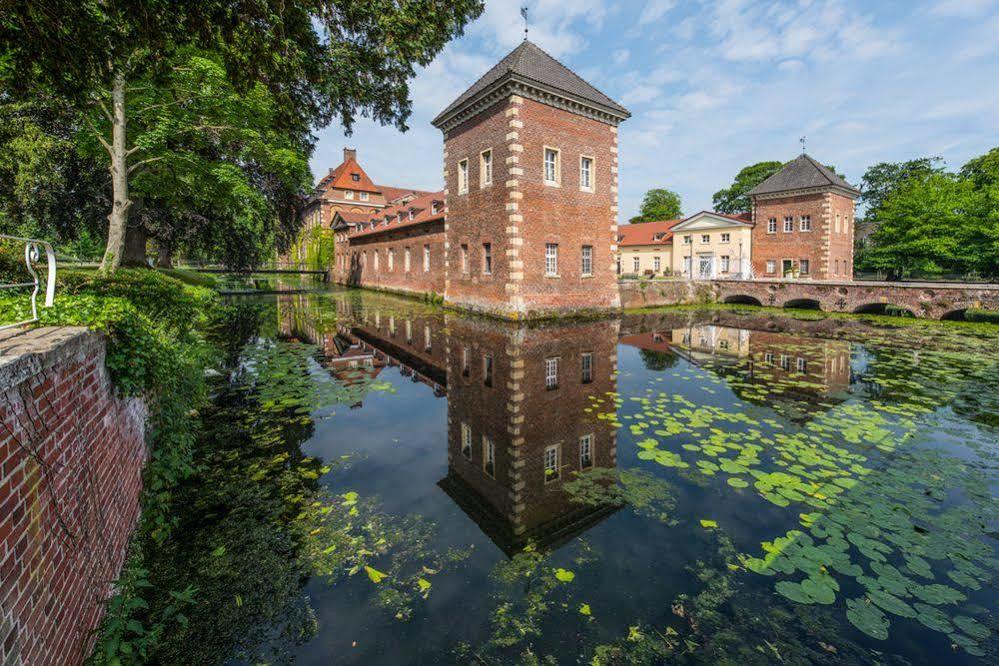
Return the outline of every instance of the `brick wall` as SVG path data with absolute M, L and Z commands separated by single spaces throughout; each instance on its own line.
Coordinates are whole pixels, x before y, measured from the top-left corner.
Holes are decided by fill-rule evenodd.
M 81 328 L 47 328 L 19 334 L 0 332 L 0 664 L 80 664 L 90 652 L 94 632 L 103 614 L 103 603 L 112 593 L 112 584 L 121 570 L 129 539 L 138 518 L 142 468 L 146 458 L 144 439 L 145 408 L 140 401 L 115 398 L 104 364 L 104 339 Z
M 754 219 L 756 223 L 752 237 L 752 259 L 754 274 L 759 277 L 782 277 L 782 261 L 791 259 L 795 268 L 799 268 L 802 259 L 809 260 L 809 274 L 800 276 L 820 280 L 852 278 L 854 201 L 849 197 L 830 192 L 761 199 L 754 201 Z M 811 231 L 801 231 L 801 217 L 806 215 L 811 217 Z M 784 232 L 784 219 L 789 216 L 793 218 L 793 232 Z M 768 221 L 771 217 L 777 220 L 777 233 L 768 233 Z M 775 272 L 767 272 L 766 266 L 768 260 L 775 262 Z M 840 227 L 837 233 L 835 221 L 840 216 Z M 833 273 L 838 265 L 840 274 Z
M 394 230 L 390 228 L 382 233 L 350 239 L 346 257 L 349 262 L 349 271 L 344 281 L 351 285 L 418 294 L 432 293 L 441 295 L 444 291 L 444 223 L 439 221 Z M 430 259 L 429 270 L 423 270 L 424 246 L 430 246 Z M 408 247 L 410 254 L 410 264 L 408 272 L 405 266 L 405 254 Z M 389 265 L 389 252 L 394 252 L 391 271 Z
M 615 268 L 617 200 L 617 127 L 532 100 L 513 95 L 448 132 L 445 142 L 445 176 L 448 200 L 446 301 L 463 306 L 515 317 L 531 316 L 547 312 L 613 308 L 618 304 Z M 544 184 L 544 147 L 560 150 L 561 180 L 557 186 Z M 593 158 L 593 192 L 580 189 L 580 157 Z M 545 244 L 558 244 L 558 276 L 545 276 Z M 483 150 L 492 150 L 493 175 L 491 185 L 481 185 L 480 156 Z M 468 159 L 468 193 L 460 192 L 457 175 L 459 162 Z M 592 275 L 582 275 L 581 260 L 583 245 L 592 247 Z M 484 272 L 483 255 L 485 242 L 492 246 L 492 274 Z M 463 246 L 470 252 L 469 272 L 461 271 Z

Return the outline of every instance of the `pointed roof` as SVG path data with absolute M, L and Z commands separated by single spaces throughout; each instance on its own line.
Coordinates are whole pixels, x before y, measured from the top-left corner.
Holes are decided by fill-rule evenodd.
M 554 94 L 621 120 L 631 117 L 628 110 L 595 88 L 532 42 L 525 39 L 522 43 L 500 61 L 463 93 L 433 120 L 434 126 L 440 128 L 453 116 L 471 104 L 487 96 L 492 92 L 511 82 L 516 82 L 536 87 L 545 92 Z
M 331 188 L 340 189 L 346 189 L 376 193 L 381 191 L 375 185 L 354 157 L 347 157 L 340 165 L 330 171 L 317 185 L 317 189 L 323 191 Z
M 823 165 L 806 154 L 803 154 L 785 165 L 781 170 L 752 189 L 746 194 L 753 196 L 778 193 L 783 191 L 817 188 L 838 188 L 859 196 L 859 191 L 842 178 Z

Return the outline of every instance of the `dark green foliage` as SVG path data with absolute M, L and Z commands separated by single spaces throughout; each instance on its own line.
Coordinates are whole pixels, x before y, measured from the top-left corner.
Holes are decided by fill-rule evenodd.
M 973 322 L 982 322 L 986 323 L 999 324 L 999 312 L 995 311 L 979 309 L 968 309 L 965 314 L 965 320 Z
M 673 220 L 682 217 L 681 200 L 679 194 L 667 189 L 651 189 L 645 195 L 642 202 L 639 215 L 630 219 L 631 223 Z
M 739 171 L 732 185 L 715 193 L 712 198 L 714 210 L 721 213 L 734 214 L 751 211 L 751 203 L 746 193 L 780 170 L 783 166 L 783 162 L 775 161 L 764 161 L 746 167 Z
M 929 157 L 910 160 L 896 163 L 882 162 L 869 167 L 862 178 L 860 188 L 861 192 L 860 203 L 867 207 L 866 220 L 877 220 L 880 209 L 884 202 L 901 184 L 912 178 L 924 178 L 937 173 L 943 173 L 942 158 L 938 157 Z

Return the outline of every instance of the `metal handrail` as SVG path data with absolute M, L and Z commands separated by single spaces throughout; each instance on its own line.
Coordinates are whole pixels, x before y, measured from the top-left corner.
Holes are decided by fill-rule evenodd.
M 47 279 L 46 283 L 44 307 L 51 307 L 54 301 L 56 278 L 56 257 L 52 246 L 49 242 L 37 239 L 24 238 L 0 234 L 0 240 L 6 240 L 24 243 L 24 250 L 25 264 L 28 272 L 32 278 L 32 282 L 25 282 L 5 284 L 0 283 L 0 289 L 32 288 L 31 296 L 32 318 L 12 324 L 0 325 L 0 330 L 21 326 L 38 321 L 38 306 L 37 299 L 41 286 L 38 274 L 33 264 L 39 261 L 41 255 L 39 245 L 45 250 L 47 261 Z

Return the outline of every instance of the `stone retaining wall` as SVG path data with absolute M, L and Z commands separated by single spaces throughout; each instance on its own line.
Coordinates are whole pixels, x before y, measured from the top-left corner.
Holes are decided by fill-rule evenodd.
M 0 664 L 79 664 L 88 656 L 114 582 L 121 571 L 129 539 L 137 521 L 146 450 L 144 442 L 145 405 L 137 399 L 123 400 L 115 396 L 105 366 L 104 338 L 83 328 L 62 327 L 0 332 Z

